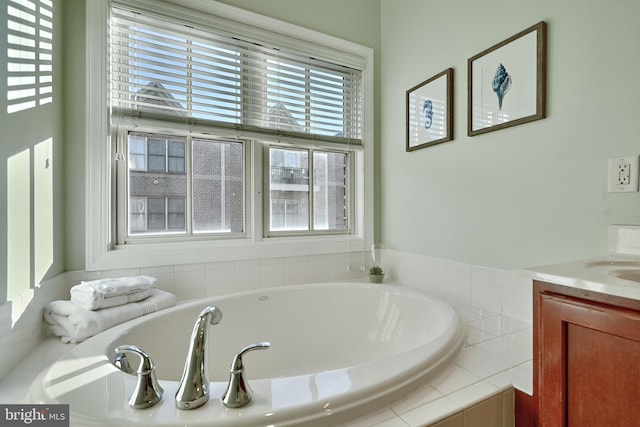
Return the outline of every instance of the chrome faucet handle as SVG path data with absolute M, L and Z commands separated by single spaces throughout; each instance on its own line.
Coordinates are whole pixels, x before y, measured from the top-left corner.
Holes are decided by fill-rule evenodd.
M 129 374 L 136 375 L 136 370 L 132 368 L 129 362 L 129 358 L 127 357 L 126 353 L 121 352 L 117 352 L 113 362 L 114 366 L 120 370 L 124 372 Z
M 234 358 L 230 368 L 230 379 L 226 390 L 221 399 L 225 407 L 234 408 L 238 408 L 247 405 L 252 399 L 252 392 L 244 376 L 244 372 L 243 355 L 252 350 L 266 349 L 270 347 L 270 342 L 259 342 L 247 346 L 240 351 Z
M 122 345 L 115 349 L 117 354 L 113 364 L 124 372 L 131 373 L 132 370 L 129 364 L 125 353 L 130 352 L 140 356 L 141 361 L 137 370 L 137 383 L 133 394 L 129 400 L 129 405 L 135 409 L 143 409 L 154 405 L 161 400 L 164 391 L 157 381 L 155 373 L 155 366 L 149 355 L 141 349 L 133 345 Z

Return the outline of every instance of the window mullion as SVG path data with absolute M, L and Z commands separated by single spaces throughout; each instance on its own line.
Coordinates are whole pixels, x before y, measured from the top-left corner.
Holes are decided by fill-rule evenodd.
M 314 169 L 315 171 L 314 162 L 314 151 L 310 149 L 308 152 L 308 169 L 309 167 L 308 173 L 309 177 L 308 181 L 309 195 L 309 231 L 314 231 L 315 229 L 314 201 L 314 184 L 315 178 Z
M 187 235 L 192 236 L 193 234 L 193 196 L 192 198 L 193 190 L 192 161 L 192 154 L 193 146 L 192 142 L 193 138 L 192 135 L 188 135 L 186 139 L 185 156 L 185 165 L 187 184 L 185 214 L 185 224 Z
M 115 185 L 116 193 L 113 201 L 115 204 L 116 226 L 115 235 L 116 242 L 123 243 L 126 237 L 129 224 L 129 207 L 128 158 L 127 130 L 122 127 L 118 127 L 114 129 L 115 144 L 113 146 L 115 173 Z
M 169 140 L 165 138 L 164 145 L 164 173 L 170 172 L 169 171 L 169 147 L 168 149 L 169 144 Z

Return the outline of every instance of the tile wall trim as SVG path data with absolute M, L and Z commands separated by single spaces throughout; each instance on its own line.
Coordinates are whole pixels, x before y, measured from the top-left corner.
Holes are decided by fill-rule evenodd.
M 389 278 L 406 285 L 416 287 L 443 297 L 450 301 L 465 305 L 470 305 L 526 321 L 532 322 L 532 280 L 519 276 L 516 271 L 498 269 L 463 263 L 455 261 L 392 250 L 383 250 L 381 263 Z

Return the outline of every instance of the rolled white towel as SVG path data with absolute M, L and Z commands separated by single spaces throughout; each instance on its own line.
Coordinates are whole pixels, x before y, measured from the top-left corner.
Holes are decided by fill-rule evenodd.
M 149 297 L 153 292 L 157 285 L 157 279 L 147 276 L 132 276 L 130 277 L 108 278 L 85 282 L 79 284 L 72 287 L 70 291 L 72 301 L 77 304 L 90 310 L 94 310 L 116 306 L 139 301 Z
M 124 322 L 156 311 L 176 305 L 177 300 L 175 295 L 155 288 L 152 296 L 140 302 L 135 302 L 99 310 L 89 310 L 68 300 L 59 300 L 51 302 L 45 307 L 44 318 L 50 329 L 54 334 L 61 337 L 63 343 L 79 343 L 92 336 L 107 329 Z

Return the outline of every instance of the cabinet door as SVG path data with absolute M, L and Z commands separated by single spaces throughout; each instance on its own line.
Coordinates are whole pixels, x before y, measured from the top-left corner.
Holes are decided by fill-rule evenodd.
M 540 294 L 539 298 L 537 367 L 538 371 L 539 426 L 548 427 L 568 426 L 573 427 L 601 427 L 640 426 L 640 312 L 551 294 Z

